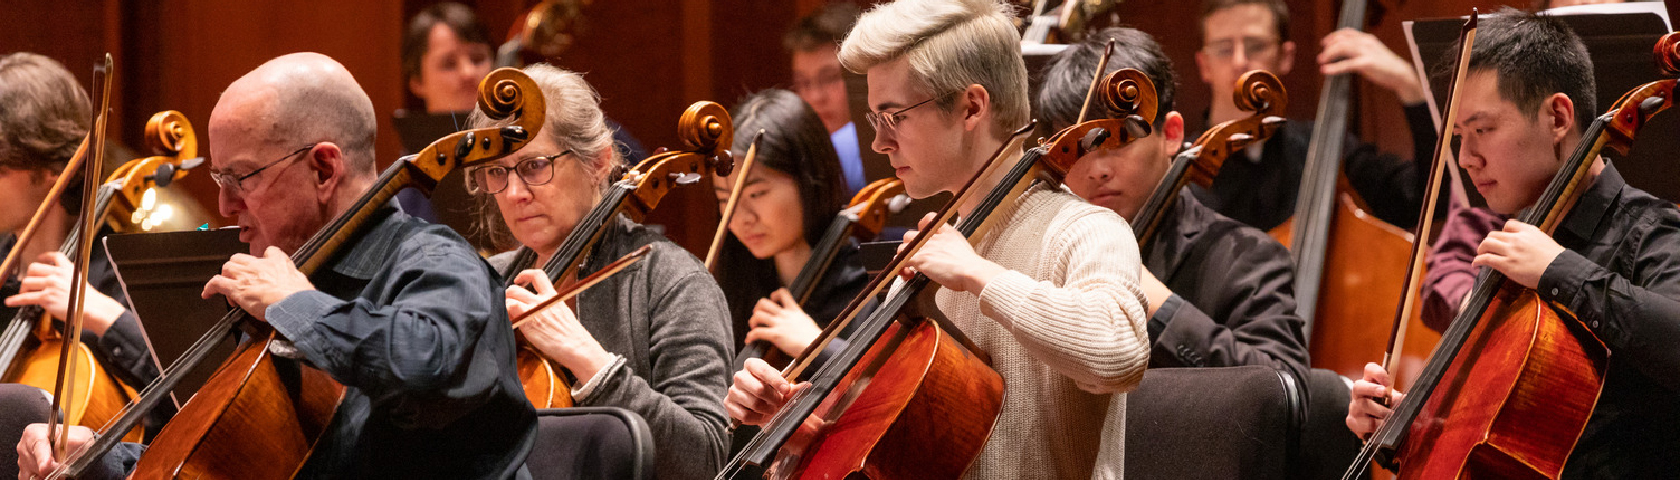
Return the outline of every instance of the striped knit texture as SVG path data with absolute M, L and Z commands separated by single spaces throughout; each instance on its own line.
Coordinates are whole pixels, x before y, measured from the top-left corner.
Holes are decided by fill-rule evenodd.
M 1141 261 L 1132 231 L 1125 221 L 1108 209 L 1090 205 L 1064 189 L 1039 186 L 1030 189 L 1017 202 L 992 214 L 1007 220 L 976 244 L 980 255 L 1010 270 L 990 280 L 980 295 L 941 289 L 936 295 L 937 306 L 980 347 L 989 353 L 1005 385 L 1004 403 L 994 433 L 965 478 L 983 479 L 1058 478 L 1120 478 L 1123 465 L 1125 394 L 1142 379 L 1149 355 L 1144 295 L 1137 284 Z

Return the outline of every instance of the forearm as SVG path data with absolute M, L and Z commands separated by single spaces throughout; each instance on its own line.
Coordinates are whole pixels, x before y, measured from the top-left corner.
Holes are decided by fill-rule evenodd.
M 1151 364 L 1163 366 L 1216 367 L 1251 365 L 1269 366 L 1298 374 L 1306 369 L 1306 351 L 1298 339 L 1298 320 L 1291 315 L 1258 315 L 1244 319 L 1226 319 L 1239 324 L 1234 328 L 1219 322 L 1181 297 L 1174 295 L 1151 319 L 1151 336 L 1154 340 Z
M 981 312 L 1002 324 L 1029 353 L 1058 372 L 1089 388 L 1107 392 L 1124 392 L 1140 382 L 1149 355 L 1144 296 L 1136 284 L 1112 278 L 1066 287 L 1055 287 L 1048 282 L 1036 281 L 1019 272 L 1010 271 L 994 277 L 980 294 Z

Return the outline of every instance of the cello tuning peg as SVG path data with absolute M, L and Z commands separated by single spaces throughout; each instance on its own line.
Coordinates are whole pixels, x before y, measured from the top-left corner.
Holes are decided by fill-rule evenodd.
M 702 176 L 696 173 L 671 173 L 671 177 L 676 184 L 683 185 L 687 185 L 695 183 L 699 181 Z
M 1229 139 L 1234 142 L 1245 142 L 1253 139 L 1254 137 L 1247 133 L 1235 133 L 1230 136 Z
M 1268 125 L 1274 125 L 1283 123 L 1287 120 L 1278 116 L 1269 116 L 1262 119 L 1262 123 Z
M 887 201 L 887 207 L 889 211 L 896 214 L 904 210 L 913 200 L 907 195 L 902 195 L 902 194 L 893 197 Z

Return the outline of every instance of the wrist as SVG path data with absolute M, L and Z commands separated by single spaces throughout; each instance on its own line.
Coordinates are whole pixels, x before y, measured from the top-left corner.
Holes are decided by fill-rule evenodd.
M 580 385 L 588 383 L 614 362 L 615 358 L 613 354 L 602 349 L 597 346 L 596 351 L 590 354 L 580 356 L 578 361 L 579 365 L 567 367 L 577 379 Z
M 121 304 L 110 298 L 103 295 L 91 296 L 84 308 L 84 319 L 83 328 L 89 330 L 98 335 L 102 335 L 127 311 Z
M 963 278 L 963 291 L 971 292 L 978 296 L 989 283 L 994 278 L 1008 270 L 993 262 L 981 259 L 981 261 L 965 274 Z

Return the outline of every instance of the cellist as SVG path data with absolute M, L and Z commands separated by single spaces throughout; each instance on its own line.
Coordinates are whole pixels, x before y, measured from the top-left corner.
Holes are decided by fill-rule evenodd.
M 581 260 L 580 275 L 591 273 L 644 245 L 653 245 L 647 259 L 580 293 L 574 306 L 546 308 L 519 330 L 531 346 L 575 376 L 570 392 L 575 406 L 621 406 L 647 419 L 658 456 L 655 469 L 660 479 L 703 478 L 713 476 L 722 464 L 728 443 L 722 399 L 733 351 L 728 312 L 722 293 L 700 260 L 661 235 L 621 215 L 606 221 L 600 242 Z M 468 189 L 483 207 L 483 221 L 503 225 L 524 248 L 490 257 L 493 268 L 516 283 L 506 288 L 506 313 L 516 319 L 576 278 L 552 281 L 543 270 L 575 228 L 596 228 L 583 220 L 602 200 L 616 167 L 624 163 L 600 108 L 598 95 L 581 75 L 542 63 L 523 68 L 547 98 L 547 126 L 517 153 L 468 171 Z M 491 120 L 476 111 L 468 121 L 475 129 L 491 126 Z M 518 264 L 522 249 L 536 253 L 534 264 Z M 566 420 L 582 431 L 588 418 Z
M 1473 265 L 1493 269 L 1575 315 L 1611 350 L 1604 386 L 1586 426 L 1564 466 L 1563 478 L 1671 478 L 1680 468 L 1680 409 L 1680 348 L 1680 256 L 1680 211 L 1671 203 L 1628 185 L 1612 164 L 1597 157 L 1579 198 L 1551 237 L 1536 227 L 1512 219 L 1480 242 Z M 1566 157 L 1582 142 L 1583 128 L 1598 116 L 1592 63 L 1581 40 L 1559 20 L 1508 10 L 1481 19 L 1464 82 L 1456 86 L 1460 102 L 1458 118 L 1452 119 L 1461 135 L 1457 158 L 1494 212 L 1510 215 L 1535 203 Z M 1387 372 L 1373 363 L 1354 387 L 1346 424 L 1362 437 L 1374 432 L 1392 410 L 1374 402 L 1391 389 Z M 1403 395 L 1393 391 L 1387 404 L 1395 405 Z
M 18 271 L 5 273 L 6 287 L 2 290 L 6 308 L 0 308 L 0 321 L 12 320 L 17 307 L 37 304 L 59 321 L 67 317 L 72 261 L 57 251 L 73 227 L 82 196 L 80 180 L 74 180 L 59 198 L 45 198 L 86 134 L 93 111 L 86 92 L 60 63 L 39 54 L 20 52 L 0 56 L 0 103 L 8 106 L 0 116 L 0 191 L 7 195 L 0 203 L 0 232 L 9 236 L 0 251 L 22 248 Z M 126 304 L 126 297 L 101 247 L 91 257 L 83 340 L 107 368 L 129 387 L 142 388 L 158 376 L 159 369 L 140 330 L 138 319 Z M 41 389 L 14 384 L 0 385 L 0 442 L 11 443 L 27 424 L 47 421 L 47 397 Z M 41 202 L 53 202 L 39 231 L 28 245 L 15 245 L 16 238 Z M 173 410 L 173 406 L 159 409 L 148 420 L 148 427 L 160 427 Z M 15 461 L 15 450 L 1 449 L 0 462 L 10 459 Z
M 1173 205 L 1161 214 L 1161 226 L 1141 252 L 1144 264 L 1139 282 L 1148 299 L 1148 330 L 1152 346 L 1151 367 L 1204 367 L 1266 365 L 1301 376 L 1307 367 L 1307 353 L 1292 291 L 1293 271 L 1287 250 L 1266 233 L 1210 210 L 1186 190 L 1180 190 Z M 1073 166 L 1064 182 L 1072 191 L 1096 205 L 1114 210 L 1131 224 L 1165 174 L 1184 139 L 1183 116 L 1172 110 L 1176 78 L 1170 60 L 1150 35 L 1131 28 L 1116 27 L 1096 32 L 1055 56 L 1045 68 L 1037 95 L 1038 117 L 1058 130 L 1075 122 L 1085 103 L 1087 88 L 1108 40 L 1116 43 L 1105 70 L 1139 69 L 1156 85 L 1159 113 L 1154 134 L 1117 149 L 1086 155 Z
M 1101 437 L 1123 435 L 1125 392 L 1140 382 L 1148 357 L 1143 294 L 1137 285 L 1139 257 L 1129 226 L 1110 210 L 1090 205 L 1058 186 L 1040 182 L 991 214 L 995 226 L 974 247 L 950 226 L 922 225 L 930 239 L 908 263 L 942 287 L 935 296 L 938 310 L 989 355 L 1006 388 L 996 428 L 964 476 L 971 478 L 1119 478 L 1124 449 L 1100 450 Z M 961 189 L 1029 118 L 1027 74 L 1008 5 L 994 0 L 901 0 L 876 7 L 861 17 L 840 48 L 842 66 L 868 76 L 870 120 L 878 132 L 871 148 L 888 156 L 912 198 Z M 749 360 L 745 370 L 736 373 L 726 404 L 732 416 L 746 424 L 760 425 L 782 408 L 794 387 L 762 360 Z M 988 192 L 999 180 L 995 177 L 976 180 L 974 187 Z M 1010 146 L 1003 158 L 1020 159 L 1020 146 Z M 973 205 L 957 205 L 958 215 L 971 213 Z
M 375 180 L 374 143 L 376 120 L 371 101 L 343 66 L 323 55 L 301 52 L 276 58 L 229 85 L 211 113 L 209 129 L 212 175 L 219 187 L 220 214 L 236 218 L 252 254 L 236 254 L 204 288 L 205 298 L 218 294 L 294 341 L 295 352 L 281 352 L 323 370 L 346 387 L 337 411 L 299 473 L 299 477 L 506 478 L 521 474 L 534 437 L 536 419 L 514 372 L 513 337 L 493 272 L 466 241 L 445 227 L 425 224 L 396 210 L 394 203 L 382 206 L 363 236 L 349 240 L 343 254 L 316 276 L 305 277 L 286 255 L 354 203 Z M 42 474 L 55 467 L 44 424 L 31 425 L 18 445 L 22 478 Z M 123 477 L 144 451 L 136 444 L 124 444 L 106 454 L 87 478 Z M 69 450 L 91 440 L 91 430 L 73 426 Z

